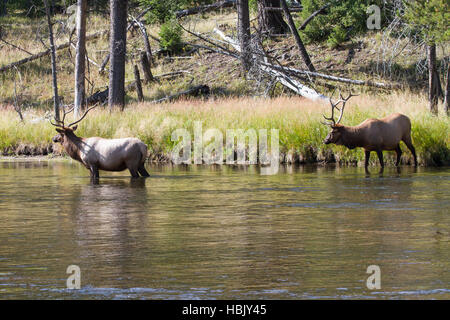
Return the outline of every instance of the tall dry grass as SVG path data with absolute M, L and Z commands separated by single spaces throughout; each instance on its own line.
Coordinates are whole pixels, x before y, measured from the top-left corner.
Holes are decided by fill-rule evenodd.
M 360 149 L 350 150 L 340 146 L 326 146 L 322 142 L 328 131 L 328 127 L 320 123 L 323 113 L 328 114 L 330 110 L 329 104 L 315 103 L 296 97 L 280 97 L 275 99 L 252 98 L 232 98 L 216 100 L 185 100 L 172 103 L 158 104 L 143 103 L 129 105 L 124 112 L 115 111 L 111 113 L 105 109 L 97 109 L 91 112 L 80 125 L 77 131 L 80 136 L 100 136 L 105 138 L 138 137 L 148 145 L 150 153 L 154 156 L 168 155 L 176 142 L 171 141 L 171 134 L 175 129 L 186 128 L 193 135 L 194 121 L 202 121 L 203 132 L 210 128 L 217 128 L 222 132 L 225 139 L 227 129 L 279 129 L 280 149 L 283 155 L 290 154 L 289 161 L 312 162 L 336 160 L 341 163 L 356 163 L 363 160 L 363 153 Z M 380 118 L 394 112 L 400 112 L 411 118 L 413 142 L 416 148 L 420 164 L 425 165 L 450 165 L 450 119 L 446 116 L 435 117 L 428 112 L 426 98 L 406 92 L 386 95 L 363 95 L 352 98 L 347 104 L 342 123 L 346 125 L 356 125 L 368 118 Z M 12 154 L 32 150 L 38 153 L 40 149 L 50 150 L 51 138 L 55 133 L 54 129 L 47 120 L 32 123 L 33 118 L 42 117 L 44 113 L 36 111 L 25 113 L 25 123 L 20 123 L 17 115 L 10 107 L 0 111 L 0 151 Z M 403 163 L 410 162 L 412 157 L 404 146 Z M 385 152 L 388 163 L 394 160 L 393 153 Z M 23 149 L 27 145 L 32 147 Z

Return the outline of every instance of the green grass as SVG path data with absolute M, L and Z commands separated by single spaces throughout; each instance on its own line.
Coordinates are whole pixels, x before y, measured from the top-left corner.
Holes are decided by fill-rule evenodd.
M 123 113 L 116 111 L 110 113 L 106 110 L 93 110 L 82 122 L 76 132 L 82 137 L 97 136 L 107 138 L 138 137 L 147 144 L 152 158 L 168 156 L 176 142 L 171 141 L 171 134 L 175 129 L 186 128 L 193 137 L 194 121 L 202 121 L 203 133 L 210 128 L 217 128 L 223 133 L 225 141 L 227 129 L 268 129 L 279 129 L 280 151 L 283 155 L 291 153 L 302 162 L 320 162 L 334 159 L 341 164 L 353 164 L 363 162 L 364 152 L 360 149 L 350 150 L 342 146 L 324 145 L 322 142 L 329 129 L 320 123 L 323 113 L 329 113 L 329 106 L 325 104 L 313 103 L 297 97 L 281 97 L 276 99 L 234 98 L 202 101 L 198 100 L 187 100 L 158 105 L 147 103 L 129 105 Z M 416 148 L 420 164 L 429 166 L 450 165 L 450 119 L 446 116 L 434 117 L 427 110 L 426 98 L 408 93 L 395 93 L 387 96 L 376 96 L 362 95 L 354 98 L 348 103 L 342 124 L 355 125 L 370 117 L 380 118 L 394 112 L 402 112 L 411 118 L 413 142 Z M 17 114 L 11 109 L 1 110 L 0 131 L 0 149 L 5 154 L 39 154 L 39 150 L 51 150 L 51 137 L 56 133 L 47 120 L 31 124 L 30 119 L 40 114 L 26 113 L 25 124 L 19 122 Z M 404 163 L 410 163 L 412 159 L 410 152 L 401 144 L 404 151 L 402 158 Z M 384 152 L 388 164 L 393 164 L 395 152 Z M 56 147 L 54 153 L 59 154 L 61 150 Z M 376 163 L 376 157 L 372 156 L 372 162 Z

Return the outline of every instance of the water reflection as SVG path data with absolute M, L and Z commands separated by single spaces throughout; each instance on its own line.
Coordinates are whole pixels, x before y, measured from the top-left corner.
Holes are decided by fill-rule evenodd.
M 449 197 L 450 173 L 449 168 L 431 169 L 402 167 L 400 172 L 388 167 L 381 176 L 377 174 L 366 176 L 363 168 L 347 167 L 282 166 L 276 176 L 259 175 L 259 166 L 153 166 L 150 178 L 133 179 L 120 173 L 102 176 L 99 185 L 92 185 L 85 169 L 71 162 L 26 163 L 2 162 L 0 168 L 0 217 L 3 223 L 0 235 L 0 298 L 153 298 L 292 299 L 317 298 L 448 298 L 450 293 L 450 236 Z M 69 264 L 78 264 L 82 271 L 82 290 L 70 293 L 65 289 L 66 269 Z M 379 265 L 382 271 L 382 290 L 373 293 L 365 287 L 366 267 L 372 264 Z

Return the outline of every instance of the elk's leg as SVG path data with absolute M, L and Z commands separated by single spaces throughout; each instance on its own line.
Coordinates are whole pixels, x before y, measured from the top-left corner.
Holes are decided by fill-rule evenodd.
M 137 170 L 129 168 L 130 173 L 133 178 L 135 178 L 139 177 L 139 174 Z
M 416 168 L 418 164 L 417 162 L 417 158 L 414 146 L 413 147 L 412 143 L 408 145 L 407 143 L 407 145 L 408 148 L 411 152 L 413 156 L 414 160 L 414 165 Z
M 414 160 L 414 165 L 417 166 L 417 159 L 415 149 L 412 143 L 410 135 L 409 136 L 401 140 L 403 140 L 403 141 L 411 152 L 413 156 Z
M 139 172 L 141 176 L 145 177 L 149 177 L 150 175 L 146 170 L 144 164 L 141 164 L 138 169 L 138 173 Z
M 379 159 L 380 164 L 382 168 L 384 167 L 383 154 L 382 150 L 377 150 L 377 154 Z
M 366 174 L 370 174 L 369 170 L 368 169 L 369 162 L 370 158 L 370 155 L 371 151 L 365 150 L 365 172 Z
M 93 165 L 90 167 L 90 171 L 91 175 L 90 174 L 91 179 L 91 183 L 96 184 L 98 184 L 99 180 L 99 170 L 97 166 Z
M 90 169 L 91 177 L 91 178 L 95 179 L 99 179 L 99 170 L 97 166 L 95 165 L 91 165 Z
M 401 157 L 402 151 L 400 147 L 400 144 L 398 144 L 395 150 L 397 154 L 396 166 L 399 166 Z
M 372 151 L 365 150 L 365 166 L 366 170 L 369 164 L 370 156 L 370 152 Z

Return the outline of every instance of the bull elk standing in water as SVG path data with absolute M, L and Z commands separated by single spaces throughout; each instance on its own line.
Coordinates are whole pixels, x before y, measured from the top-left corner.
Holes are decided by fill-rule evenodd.
M 365 149 L 365 170 L 368 171 L 368 166 L 371 152 L 376 150 L 381 167 L 384 168 L 383 155 L 383 150 L 396 151 L 397 155 L 396 166 L 399 165 L 402 152 L 399 142 L 403 141 L 411 152 L 414 158 L 414 163 L 417 167 L 417 159 L 415 151 L 411 138 L 411 123 L 408 117 L 399 113 L 395 113 L 381 119 L 367 119 L 357 126 L 345 126 L 340 124 L 344 112 L 345 104 L 353 96 L 350 92 L 349 96 L 345 99 L 340 93 L 340 99 L 334 104 L 330 98 L 331 108 L 331 117 L 323 117 L 330 122 L 323 123 L 330 126 L 331 130 L 323 142 L 326 144 L 332 143 L 338 145 L 343 145 L 350 149 L 361 147 Z M 334 109 L 340 110 L 340 114 L 337 121 L 334 120 Z M 340 109 L 336 106 L 342 102 L 342 106 Z
M 149 175 L 144 166 L 147 155 L 147 146 L 140 140 L 136 138 L 110 139 L 106 139 L 97 137 L 83 138 L 76 136 L 74 132 L 77 128 L 76 124 L 83 120 L 87 113 L 95 107 L 95 106 L 86 110 L 80 119 L 66 126 L 64 120 L 67 114 L 71 112 L 73 108 L 64 113 L 62 121 L 50 122 L 56 127 L 57 135 L 52 138 L 53 142 L 60 142 L 71 158 L 80 162 L 90 171 L 91 180 L 98 180 L 99 176 L 99 170 L 110 171 L 121 171 L 128 169 L 133 177 L 137 177 L 141 176 L 148 177 Z

